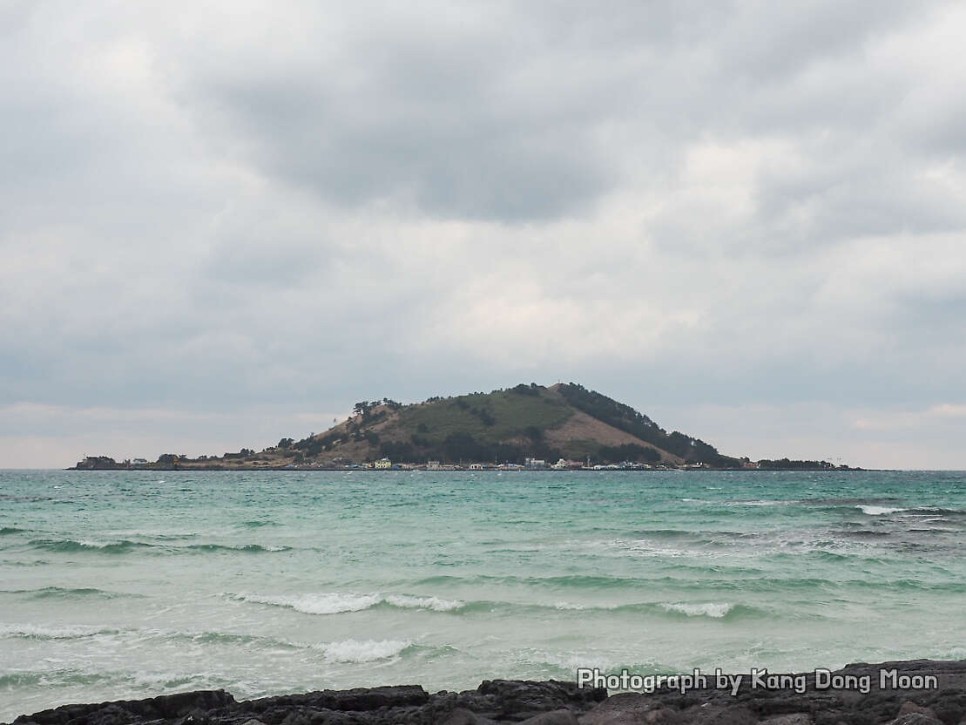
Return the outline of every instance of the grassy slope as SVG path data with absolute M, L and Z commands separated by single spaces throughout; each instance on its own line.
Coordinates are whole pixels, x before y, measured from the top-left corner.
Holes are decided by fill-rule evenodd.
M 551 386 L 520 385 L 508 389 L 443 398 L 405 406 L 375 404 L 366 415 L 356 415 L 326 431 L 294 443 L 290 449 L 272 448 L 246 458 L 220 458 L 207 462 L 228 467 L 277 466 L 350 461 L 358 463 L 378 459 L 390 449 L 393 460 L 415 462 L 436 458 L 452 462 L 519 460 L 526 456 L 583 460 L 589 456 L 593 461 L 634 459 L 638 454 L 618 449 L 630 447 L 659 455 L 644 460 L 678 464 L 687 460 L 683 452 L 692 448 L 691 439 L 678 433 L 668 434 L 635 410 L 597 393 L 572 384 Z
M 525 436 L 528 428 L 544 430 L 563 424 L 574 412 L 561 398 L 543 390 L 537 395 L 515 393 L 510 390 L 501 390 L 486 394 L 478 393 L 411 406 L 400 410 L 399 423 L 403 429 L 438 444 L 452 434 L 467 433 L 484 442 L 493 443 Z
M 481 446 L 495 450 L 502 446 L 516 447 L 519 456 L 556 457 L 583 460 L 587 457 L 599 462 L 602 446 L 636 445 L 661 454 L 654 459 L 676 464 L 683 462 L 681 457 L 637 436 L 618 420 L 618 426 L 593 418 L 573 404 L 559 386 L 546 387 L 520 385 L 513 388 L 432 400 L 391 410 L 379 405 L 367 418 L 356 417 L 338 427 L 342 441 L 327 449 L 322 458 L 339 457 L 356 461 L 373 460 L 381 456 L 386 443 L 406 444 L 406 455 L 390 454 L 393 459 L 415 461 L 436 458 L 449 461 L 478 459 L 484 461 L 518 457 L 502 449 L 502 453 L 475 456 L 470 453 L 447 455 L 447 439 L 456 436 L 468 437 Z M 367 434 L 379 436 L 376 442 L 365 440 Z M 649 419 L 631 411 L 651 425 Z M 613 405 L 621 405 L 599 396 Z

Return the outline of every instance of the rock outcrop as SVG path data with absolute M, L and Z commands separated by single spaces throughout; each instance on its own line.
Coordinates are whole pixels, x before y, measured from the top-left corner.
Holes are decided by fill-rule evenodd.
M 833 673 L 831 684 L 827 673 L 756 677 L 751 673 L 743 674 L 738 687 L 719 687 L 712 675 L 707 685 L 676 689 L 662 688 L 649 693 L 621 692 L 609 697 L 603 688 L 581 687 L 569 682 L 485 681 L 474 691 L 428 693 L 421 686 L 393 686 L 277 696 L 238 702 L 225 690 L 191 692 L 140 700 L 64 706 L 17 718 L 14 725 L 300 725 L 352 724 L 489 725 L 493 723 L 522 723 L 538 725 L 966 725 L 966 661 L 952 662 L 918 660 L 877 664 L 855 664 Z

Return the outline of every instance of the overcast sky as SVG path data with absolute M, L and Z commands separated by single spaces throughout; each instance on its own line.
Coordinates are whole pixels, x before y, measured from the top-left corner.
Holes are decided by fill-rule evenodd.
M 387 397 L 405 402 L 531 382 L 575 381 L 628 403 L 666 427 L 700 437 L 731 456 L 824 458 L 869 467 L 966 468 L 966 5 L 954 2 L 821 0 L 530 2 L 165 2 L 5 0 L 0 12 L 0 467 L 65 467 L 87 454 L 155 458 L 162 452 L 219 454 L 324 430 L 360 400 Z

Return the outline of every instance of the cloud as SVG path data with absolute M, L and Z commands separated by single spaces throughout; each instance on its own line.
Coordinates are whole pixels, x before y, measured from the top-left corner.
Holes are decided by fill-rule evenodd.
M 916 428 L 945 423 L 951 421 L 960 425 L 966 424 L 966 404 L 944 403 L 935 405 L 923 410 L 913 411 L 903 411 L 887 413 L 879 413 L 858 418 L 853 422 L 854 427 L 862 430 L 885 431 L 892 431 Z
M 857 2 L 674 2 L 531 5 L 515 3 L 308 3 L 294 0 L 271 5 L 247 1 L 182 8 L 97 2 L 74 6 L 8 2 L 0 12 L 0 104 L 5 136 L 0 145 L 0 405 L 57 406 L 66 421 L 90 411 L 179 411 L 179 415 L 225 415 L 277 406 L 280 411 L 343 410 L 358 399 L 387 396 L 402 400 L 537 381 L 575 380 L 641 406 L 687 409 L 814 406 L 812 442 L 851 440 L 850 454 L 879 445 L 849 419 L 879 420 L 964 399 L 965 346 L 960 333 L 966 290 L 963 59 L 959 49 L 966 13 L 955 3 Z M 736 453 L 757 449 L 754 434 L 733 440 L 732 422 L 687 429 Z M 924 438 L 903 451 L 913 460 L 952 460 Z M 177 436 L 178 424 L 130 422 L 163 442 Z M 59 443 L 72 461 L 83 452 L 65 430 Z M 224 439 L 194 427 L 190 435 L 221 449 Z M 957 418 L 934 416 L 936 430 L 957 430 Z M 835 435 L 823 433 L 822 414 L 839 421 Z

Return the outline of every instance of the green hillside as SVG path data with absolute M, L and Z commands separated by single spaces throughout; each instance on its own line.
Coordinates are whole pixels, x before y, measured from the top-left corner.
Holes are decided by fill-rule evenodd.
M 301 461 L 362 462 L 386 457 L 397 463 L 417 463 L 434 460 L 449 464 L 474 462 L 493 463 L 522 463 L 527 457 L 547 460 L 574 459 L 605 464 L 623 462 L 660 465 L 703 464 L 718 466 L 738 466 L 740 461 L 720 455 L 711 445 L 677 432 L 669 434 L 634 409 L 576 384 L 555 385 L 549 388 L 532 383 L 489 392 L 430 399 L 422 403 L 403 406 L 390 400 L 358 403 L 352 418 L 324 433 L 292 443 L 291 449 Z
M 119 462 L 104 456 L 89 456 L 74 467 L 80 470 L 131 468 L 182 469 L 336 468 L 360 466 L 425 465 L 430 461 L 449 466 L 521 464 L 531 458 L 568 467 L 622 464 L 626 467 L 668 467 L 701 466 L 720 468 L 757 467 L 776 470 L 850 470 L 822 461 L 761 460 L 760 465 L 720 454 L 711 444 L 677 431 L 667 432 L 645 415 L 627 405 L 573 382 L 546 387 L 531 383 L 485 393 L 433 398 L 407 406 L 387 398 L 377 401 L 359 401 L 349 418 L 324 432 L 296 440 L 284 437 L 275 445 L 258 452 L 244 447 L 236 453 L 191 458 L 166 452 L 154 462 L 131 460 Z

